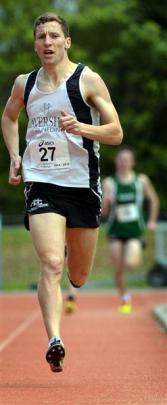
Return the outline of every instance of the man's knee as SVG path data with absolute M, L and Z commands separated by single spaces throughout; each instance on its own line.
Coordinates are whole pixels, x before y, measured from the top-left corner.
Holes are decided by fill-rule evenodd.
M 134 270 L 141 264 L 141 259 L 138 257 L 133 257 L 135 258 L 127 259 L 125 264 L 126 268 L 133 271 Z
M 73 287 L 78 288 L 82 287 L 85 283 L 88 277 L 89 273 L 89 271 L 84 271 L 86 270 L 80 271 L 79 272 L 76 268 L 76 272 L 72 271 L 74 272 L 69 272 L 68 276 L 69 278 L 69 280 Z
M 78 289 L 82 287 L 83 284 L 79 285 L 75 283 L 71 280 L 70 276 L 69 275 L 69 280 L 71 284 L 73 287 Z
M 139 266 L 141 265 L 142 261 L 142 254 L 141 245 L 140 241 L 136 240 L 132 240 L 128 242 L 127 243 L 125 247 L 125 260 L 126 268 L 131 269 L 129 270 L 134 270 Z
M 47 253 L 42 255 L 41 254 L 40 261 L 41 259 L 42 269 L 45 273 L 46 272 L 54 274 L 58 274 L 57 275 L 62 273 L 64 262 L 64 257 L 62 257 L 59 255 L 58 255 L 51 253 Z

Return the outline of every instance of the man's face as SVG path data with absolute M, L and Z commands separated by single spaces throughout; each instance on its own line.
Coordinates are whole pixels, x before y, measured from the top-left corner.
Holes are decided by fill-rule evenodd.
M 124 150 L 119 153 L 116 160 L 116 167 L 118 171 L 123 172 L 128 172 L 132 170 L 134 166 L 134 159 L 133 154 L 129 151 Z
M 49 64 L 57 64 L 62 61 L 67 52 L 67 49 L 70 49 L 71 41 L 70 37 L 65 38 L 61 25 L 55 21 L 51 22 L 47 22 L 38 26 L 37 25 L 35 40 L 35 50 L 41 60 L 42 64 L 46 65 Z

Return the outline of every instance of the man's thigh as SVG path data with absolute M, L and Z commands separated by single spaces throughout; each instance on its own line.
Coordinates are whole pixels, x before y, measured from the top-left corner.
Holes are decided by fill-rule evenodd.
M 67 228 L 66 232 L 67 248 L 68 253 L 67 256 L 69 257 L 67 258 L 69 271 L 71 276 L 76 272 L 84 272 L 88 274 L 91 270 L 96 250 L 96 246 L 98 237 L 98 228 Z
M 142 248 L 141 241 L 138 239 L 130 239 L 125 243 L 124 250 L 124 258 L 126 267 L 132 269 L 140 265 L 142 260 Z
M 30 230 L 33 242 L 36 250 L 40 258 L 46 255 L 55 253 L 53 254 L 65 257 L 64 256 L 65 233 L 66 221 L 65 217 L 55 213 L 42 213 L 44 214 L 29 215 Z

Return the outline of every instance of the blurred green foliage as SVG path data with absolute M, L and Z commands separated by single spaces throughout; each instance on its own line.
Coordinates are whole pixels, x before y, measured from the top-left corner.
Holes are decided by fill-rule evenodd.
M 34 52 L 32 28 L 34 20 L 38 15 L 46 11 L 54 11 L 63 16 L 69 21 L 73 45 L 70 52 L 70 58 L 76 62 L 84 62 L 101 75 L 106 83 L 119 114 L 124 131 L 124 143 L 130 145 L 135 148 L 137 160 L 137 170 L 149 174 L 159 194 L 161 201 L 161 211 L 167 211 L 167 195 L 166 191 L 167 181 L 165 175 L 167 168 L 167 143 L 166 139 L 167 119 L 167 14 L 166 1 L 157 2 L 153 0 L 98 0 L 68 0 L 44 1 L 30 0 L 26 2 L 10 0 L 1 0 L 0 11 L 0 35 L 1 39 L 0 50 L 0 111 L 1 113 L 10 93 L 11 87 L 16 76 L 21 73 L 29 72 L 38 66 L 39 62 Z M 24 204 L 21 187 L 16 190 L 7 185 L 9 161 L 6 149 L 1 138 L 0 143 L 0 212 L 5 213 L 18 213 L 23 210 Z M 113 173 L 114 167 L 114 158 L 118 147 L 101 146 L 101 171 L 103 176 Z M 22 113 L 20 123 L 20 148 L 22 153 L 25 143 L 26 117 Z

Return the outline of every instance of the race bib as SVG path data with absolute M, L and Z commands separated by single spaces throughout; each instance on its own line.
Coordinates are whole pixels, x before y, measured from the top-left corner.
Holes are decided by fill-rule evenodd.
M 45 139 L 37 141 L 31 142 L 29 146 L 31 164 L 31 168 L 33 169 L 46 170 L 53 170 L 69 169 L 70 167 L 70 158 L 68 148 L 68 142 L 65 140 L 56 140 L 53 138 L 45 138 Z
M 116 212 L 117 220 L 120 222 L 131 222 L 135 221 L 139 219 L 139 215 L 138 208 L 135 203 L 129 203 L 125 204 L 119 205 L 116 207 Z

